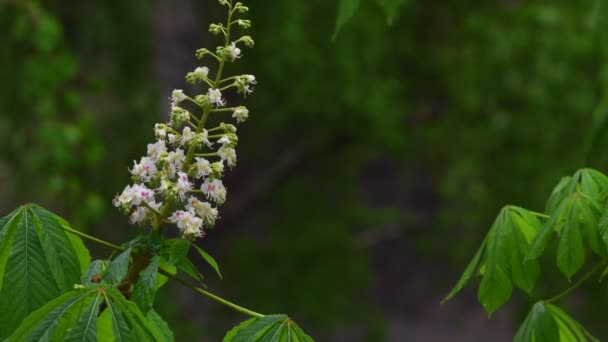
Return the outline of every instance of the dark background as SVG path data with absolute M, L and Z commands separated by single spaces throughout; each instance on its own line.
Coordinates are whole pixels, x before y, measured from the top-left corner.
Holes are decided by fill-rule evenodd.
M 210 268 L 200 263 L 212 291 L 264 313 L 287 312 L 319 341 L 510 341 L 531 302 L 521 291 L 489 320 L 476 300 L 474 285 L 450 303 L 439 305 L 475 251 L 501 206 L 512 203 L 539 211 L 559 178 L 587 165 L 606 171 L 605 141 L 594 123 L 603 112 L 608 82 L 606 28 L 598 1 L 502 1 L 410 0 L 400 8 L 392 25 L 387 25 L 387 15 L 375 1 L 365 0 L 332 42 L 339 3 L 326 0 L 249 1 L 256 45 L 229 71 L 253 74 L 259 79 L 254 94 L 246 99 L 251 119 L 239 128 L 239 164 L 226 178 L 229 195 L 215 230 L 198 243 L 219 260 L 225 280 L 216 280 Z M 129 181 L 128 167 L 145 152 L 145 145 L 153 139 L 152 125 L 166 120 L 171 89 L 185 87 L 183 76 L 197 66 L 194 50 L 217 45 L 206 28 L 225 17 L 215 0 L 86 0 L 16 1 L 0 0 L 0 209 L 4 214 L 23 202 L 39 202 L 67 218 L 76 228 L 120 244 L 138 232 L 110 203 Z M 167 286 L 161 291 L 158 308 L 171 324 L 177 340 L 214 341 L 244 317 L 180 287 Z M 593 282 L 562 304 L 598 338 L 608 338 L 602 312 L 605 285 Z M 545 278 L 536 291 L 541 298 L 568 286 L 548 257 Z M 110 251 L 91 245 L 94 257 L 107 257 Z

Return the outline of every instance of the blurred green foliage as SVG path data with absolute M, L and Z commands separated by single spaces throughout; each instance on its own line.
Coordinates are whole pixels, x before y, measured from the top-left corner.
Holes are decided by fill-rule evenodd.
M 0 63 L 6 67 L 0 68 L 0 91 L 4 94 L 0 99 L 0 145 L 3 151 L 0 161 L 3 168 L 3 198 L 14 198 L 19 201 L 44 201 L 61 194 L 63 201 L 56 204 L 65 209 L 74 208 L 73 214 L 80 219 L 100 215 L 99 193 L 90 190 L 84 181 L 92 169 L 98 166 L 104 152 L 104 148 L 93 126 L 94 115 L 83 104 L 78 88 L 79 65 L 73 53 L 68 47 L 63 36 L 61 24 L 57 18 L 49 14 L 34 2 L 24 1 L 0 5 L 0 25 L 5 33 L 0 54 Z
M 372 268 L 369 257 L 375 245 L 361 244 L 361 234 L 389 223 L 398 224 L 404 249 L 414 249 L 431 260 L 440 260 L 454 279 L 489 227 L 498 208 L 509 202 L 539 210 L 556 181 L 585 164 L 585 143 L 597 105 L 606 87 L 605 47 L 599 34 L 597 1 L 560 2 L 518 1 L 361 1 L 346 14 L 338 14 L 339 3 L 321 0 L 297 1 L 280 0 L 262 7 L 251 2 L 256 46 L 244 59 L 243 70 L 253 71 L 260 82 L 250 100 L 252 118 L 242 130 L 239 162 L 229 188 L 237 202 L 239 191 L 259 186 L 262 191 L 222 224 L 203 242 L 221 262 L 226 281 L 216 285 L 230 296 L 264 312 L 288 310 L 307 328 L 329 334 L 333 326 L 367 322 L 368 339 L 382 340 L 381 310 L 366 294 L 373 278 L 383 270 Z M 0 27 L 11 27 L 8 43 L 0 51 L 1 74 L 0 121 L 3 174 L 4 203 L 35 199 L 42 194 L 85 223 L 103 214 L 103 219 L 91 227 L 102 235 L 130 234 L 124 219 L 110 210 L 110 198 L 128 182 L 126 168 L 152 138 L 152 123 L 164 120 L 157 110 L 168 94 L 158 95 L 152 82 L 154 23 L 159 15 L 149 1 L 68 1 L 50 1 L 43 6 L 0 4 Z M 200 335 L 198 321 L 176 330 L 178 340 Z M 211 0 L 197 4 L 200 21 L 214 19 Z M 187 318 L 175 308 L 169 292 L 165 312 L 175 311 L 176 321 Z M 78 213 L 76 203 L 87 203 L 95 215 Z M 599 158 L 592 165 L 603 171 L 607 164 Z M 228 328 L 223 310 L 215 318 Z M 45 18 L 31 17 L 32 7 Z M 433 284 L 438 292 L 448 290 L 440 284 Z M 254 270 L 266 268 L 264 279 Z M 222 329 L 207 326 L 210 335 Z M 387 26 L 387 17 L 399 19 Z

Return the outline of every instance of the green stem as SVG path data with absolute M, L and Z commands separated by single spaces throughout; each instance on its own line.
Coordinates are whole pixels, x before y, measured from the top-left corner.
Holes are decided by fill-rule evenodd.
M 202 157 L 215 157 L 220 155 L 216 152 L 213 153 L 199 153 L 195 154 L 195 156 Z
M 238 108 L 234 107 L 229 107 L 231 108 L 220 108 L 212 109 L 212 112 L 232 112 L 236 110 Z
M 218 302 L 244 314 L 255 317 L 259 318 L 264 317 L 264 315 L 240 306 L 236 304 L 226 300 L 207 291 L 199 287 L 195 286 L 180 278 L 164 270 L 159 268 L 159 272 L 165 276 L 179 283 L 184 286 L 189 288 Z
M 573 291 L 579 287 L 601 269 L 606 266 L 605 262 L 595 265 L 590 271 L 585 274 L 576 282 L 571 286 L 565 290 L 558 294 L 548 299 L 544 300 L 545 302 L 550 303 L 555 302 L 570 294 Z
M 197 287 L 180 278 L 161 268 L 159 268 L 159 273 L 179 283 L 183 286 L 187 287 L 193 290 L 235 310 L 254 317 L 264 317 L 264 315 L 240 306 L 216 295 L 199 287 Z M 78 236 L 113 249 L 120 251 L 124 251 L 126 249 L 103 240 L 64 226 L 63 229 Z
M 73 229 L 69 227 L 63 226 L 63 229 L 73 234 L 105 246 L 114 249 L 118 251 L 123 251 L 126 249 L 122 247 L 111 243 L 106 241 L 89 235 Z
M 230 22 L 232 21 L 233 9 L 232 1 L 230 1 L 229 11 L 228 13 L 227 28 L 225 38 L 225 46 L 223 47 L 228 47 L 230 43 L 231 27 Z M 214 88 L 217 88 L 221 80 L 222 73 L 225 65 L 225 60 L 223 57 L 220 61 L 220 62 L 214 83 Z

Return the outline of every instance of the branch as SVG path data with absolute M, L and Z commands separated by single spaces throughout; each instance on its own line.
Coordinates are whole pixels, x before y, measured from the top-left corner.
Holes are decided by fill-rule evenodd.
M 557 301 L 568 295 L 573 291 L 579 287 L 590 278 L 597 272 L 606 266 L 606 262 L 602 262 L 593 267 L 590 271 L 585 274 L 576 282 L 571 286 L 562 292 L 548 299 L 544 300 L 545 302 L 550 303 Z

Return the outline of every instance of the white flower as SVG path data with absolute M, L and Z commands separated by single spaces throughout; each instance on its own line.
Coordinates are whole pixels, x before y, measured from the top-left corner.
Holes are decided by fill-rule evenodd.
M 227 145 L 231 143 L 231 142 L 228 136 L 227 135 L 223 135 L 217 142 L 223 145 Z
M 202 135 L 202 139 L 203 143 L 209 147 L 210 147 L 214 144 L 209 140 L 208 135 L 208 131 L 205 129 L 203 129 Z
M 142 157 L 139 163 L 134 161 L 134 167 L 129 171 L 134 175 L 138 177 L 142 180 L 147 182 L 152 177 L 156 174 L 157 170 L 156 164 L 154 159 L 149 157 Z
M 218 204 L 224 203 L 226 199 L 226 190 L 220 179 L 218 179 L 211 181 L 207 178 L 203 184 L 202 183 L 201 189 L 202 191 L 208 199 L 212 200 Z
M 214 103 L 218 106 L 224 106 L 225 104 L 225 100 L 223 100 L 221 91 L 219 89 L 215 88 L 209 88 L 208 92 L 209 100 L 213 103 Z
M 171 144 L 175 144 L 177 142 L 178 138 L 179 137 L 174 134 L 169 134 L 167 135 L 168 141 Z
M 194 238 L 202 236 L 202 232 L 203 220 L 190 211 L 183 211 L 175 211 L 168 219 L 170 222 L 175 223 L 185 237 Z
M 138 207 L 131 213 L 130 220 L 132 224 L 138 223 L 144 221 L 149 213 L 150 210 L 147 207 L 141 206 L 139 207 Z M 162 204 L 162 202 L 160 203 L 159 203 L 152 202 L 147 204 L 152 208 L 156 210 L 158 210 Z
M 249 115 L 249 112 L 247 108 L 243 107 L 237 107 L 234 112 L 232 116 L 232 117 L 236 119 L 237 123 L 245 122 L 247 119 Z
M 181 144 L 186 144 L 196 136 L 196 133 L 192 132 L 191 128 L 187 126 L 188 127 L 184 127 L 181 140 L 180 139 Z
M 242 77 L 250 84 L 257 84 L 256 77 L 253 75 L 243 75 Z
M 203 218 L 205 224 L 214 225 L 217 218 L 218 213 L 217 209 L 212 207 L 210 203 L 201 201 L 195 197 L 190 197 L 186 206 L 186 210 L 187 209 L 196 213 L 199 217 Z
M 183 163 L 185 160 L 184 150 L 178 148 L 174 151 L 169 152 L 168 157 L 167 155 L 166 159 L 168 163 L 167 166 L 169 173 L 170 178 L 171 178 L 175 177 L 176 172 L 182 169 Z
M 155 132 L 155 136 L 160 139 L 162 139 L 166 137 L 166 128 L 164 124 L 156 124 L 154 130 Z
M 194 71 L 194 75 L 199 78 L 205 78 L 208 76 L 209 72 L 209 68 L 207 67 L 197 67 Z
M 195 157 L 196 162 L 195 165 L 197 173 L 196 174 L 196 178 L 199 179 L 204 176 L 205 176 L 209 175 L 212 171 L 209 161 L 203 158 L 199 157 Z
M 190 118 L 190 112 L 178 106 L 173 106 L 171 109 L 171 120 L 170 125 L 175 128 L 181 127 L 184 123 L 189 122 Z
M 148 144 L 147 147 L 147 155 L 157 160 L 162 153 L 168 152 L 164 141 L 162 140 L 161 140 L 153 144 Z
M 192 189 L 192 184 L 189 180 L 187 174 L 183 172 L 178 172 L 178 180 L 176 184 L 175 185 L 175 191 L 177 192 L 178 196 L 181 201 L 185 200 L 187 192 L 191 191 Z
M 154 192 L 145 186 L 136 184 L 130 189 L 132 198 L 131 204 L 138 206 L 143 202 L 150 203 L 154 202 Z
M 228 167 L 232 167 L 237 164 L 236 163 L 236 159 L 237 157 L 235 149 L 225 145 L 218 149 L 218 154 L 220 157 L 222 161 L 227 161 Z
M 125 205 L 129 205 L 133 202 L 134 198 L 134 192 L 130 185 L 127 185 L 121 194 L 116 196 L 113 201 L 113 205 L 116 207 L 120 207 Z
M 237 47 L 235 43 L 231 43 L 231 44 L 228 48 L 229 53 L 232 61 L 241 57 L 241 49 Z
M 145 207 L 138 207 L 131 213 L 130 218 L 130 222 L 134 224 L 144 221 L 147 216 L 149 209 Z
M 171 101 L 171 105 L 174 106 L 175 106 L 187 99 L 187 97 L 181 89 L 175 89 L 172 93 Z
M 160 186 L 155 190 L 159 193 L 166 195 L 169 190 L 169 189 L 172 184 L 168 179 L 164 178 L 162 178 L 161 181 Z

